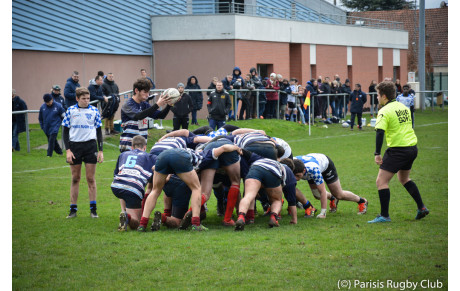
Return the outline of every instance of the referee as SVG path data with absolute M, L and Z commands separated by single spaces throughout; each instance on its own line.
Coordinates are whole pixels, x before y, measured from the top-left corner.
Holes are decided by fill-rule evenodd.
M 67 218 L 73 218 L 77 216 L 77 203 L 82 162 L 85 162 L 86 177 L 90 202 L 90 214 L 92 218 L 98 218 L 96 210 L 96 197 L 97 191 L 95 178 L 96 162 L 103 163 L 103 152 L 102 125 L 100 113 L 96 107 L 89 105 L 90 99 L 90 94 L 87 88 L 82 87 L 76 89 L 76 97 L 77 103 L 67 109 L 65 116 L 62 122 L 64 143 L 66 150 L 66 161 L 70 164 L 72 179 L 70 190 L 70 212 Z
M 418 209 L 415 219 L 421 219 L 429 214 L 429 210 L 424 205 L 417 186 L 409 177 L 412 165 L 417 156 L 418 151 L 417 146 L 417 138 L 412 127 L 412 122 L 410 110 L 403 104 L 396 101 L 396 89 L 395 84 L 389 81 L 384 81 L 377 85 L 378 98 L 379 104 L 383 107 L 379 110 L 375 128 L 376 130 L 376 143 L 375 160 L 376 164 L 380 166 L 376 182 L 378 190 L 381 207 L 381 213 L 373 220 L 367 222 L 374 223 L 390 222 L 389 209 L 390 196 L 389 183 L 393 176 L 397 173 L 399 181 L 406 189 L 415 201 L 417 205 Z M 388 147 L 382 160 L 381 151 L 384 136 L 386 136 L 387 145 Z

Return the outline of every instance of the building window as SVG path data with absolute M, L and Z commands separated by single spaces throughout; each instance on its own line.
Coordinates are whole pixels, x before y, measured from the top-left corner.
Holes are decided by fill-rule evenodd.
M 259 75 L 262 79 L 262 81 L 265 77 L 269 77 L 269 76 L 273 71 L 274 73 L 273 64 L 257 64 L 257 68 Z
M 400 68 L 399 66 L 395 66 L 394 68 L 393 66 L 393 80 L 400 79 Z
M 383 66 L 379 66 L 378 69 L 378 81 L 379 83 L 383 81 Z

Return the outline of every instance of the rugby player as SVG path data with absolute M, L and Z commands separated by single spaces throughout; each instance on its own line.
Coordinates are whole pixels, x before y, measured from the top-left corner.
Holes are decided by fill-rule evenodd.
M 70 190 L 70 212 L 67 218 L 73 218 L 77 216 L 77 202 L 79 191 L 79 184 L 81 176 L 81 170 L 82 162 L 85 162 L 86 175 L 90 204 L 90 214 L 92 218 L 98 218 L 96 200 L 97 190 L 95 177 L 96 163 L 103 163 L 103 141 L 101 128 L 102 124 L 101 117 L 99 111 L 96 107 L 89 105 L 90 99 L 90 94 L 87 88 L 81 87 L 76 89 L 76 97 L 77 103 L 67 109 L 65 116 L 62 122 L 64 143 L 66 150 L 66 162 L 70 164 L 72 178 Z
M 353 193 L 342 189 L 335 165 L 330 158 L 323 154 L 314 153 L 302 156 L 296 156 L 295 159 L 301 160 L 305 166 L 305 172 L 296 174 L 297 180 L 303 179 L 308 181 L 309 185 L 314 197 L 321 201 L 321 212 L 317 216 L 317 218 L 326 218 L 327 199 L 330 199 L 330 212 L 336 212 L 338 201 L 341 200 L 352 201 L 358 203 L 358 214 L 365 214 L 367 211 L 368 201 L 364 198 L 360 197 Z M 331 192 L 329 193 L 326 189 L 326 184 Z

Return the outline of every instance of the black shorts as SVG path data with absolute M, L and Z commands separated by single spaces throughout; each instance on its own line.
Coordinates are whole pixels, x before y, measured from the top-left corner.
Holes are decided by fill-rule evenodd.
M 142 200 L 139 196 L 134 193 L 130 191 L 117 188 L 113 187 L 111 187 L 113 194 L 118 198 L 124 200 L 126 204 L 126 208 L 133 209 L 140 209 L 142 204 Z
M 75 157 L 75 159 L 72 159 L 73 163 L 73 165 L 78 165 L 83 163 L 81 162 L 85 162 L 87 164 L 96 164 L 97 162 L 97 145 L 96 140 L 89 140 L 91 141 L 81 142 L 70 142 L 70 149 L 73 154 Z
M 335 166 L 331 159 L 328 157 L 327 156 L 329 164 L 325 171 L 324 170 L 321 174 L 324 180 L 325 184 L 331 184 L 335 182 L 339 179 L 337 171 Z M 315 184 L 314 180 L 308 180 L 308 183 L 311 184 Z
M 296 106 L 294 102 L 288 102 L 288 108 L 292 109 L 296 108 Z
M 415 159 L 416 159 L 418 152 L 417 146 L 416 146 L 404 147 L 391 147 L 387 149 L 383 157 L 383 162 L 380 166 L 380 169 L 388 171 L 396 174 L 399 170 L 410 170 Z
M 164 151 L 159 154 L 155 164 L 155 171 L 165 175 L 170 174 L 178 174 L 190 172 L 193 170 L 193 166 L 191 162 L 191 158 L 189 153 L 180 149 L 172 148 L 174 149 L 169 149 Z

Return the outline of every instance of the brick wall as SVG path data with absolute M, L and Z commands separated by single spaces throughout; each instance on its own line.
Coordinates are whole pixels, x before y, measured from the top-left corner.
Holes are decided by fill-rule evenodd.
M 323 80 L 327 75 L 332 80 L 335 74 L 338 74 L 342 82 L 348 77 L 347 68 L 347 47 L 343 46 L 321 45 L 316 45 L 316 68 L 317 76 L 313 77 L 317 78 L 322 75 Z

